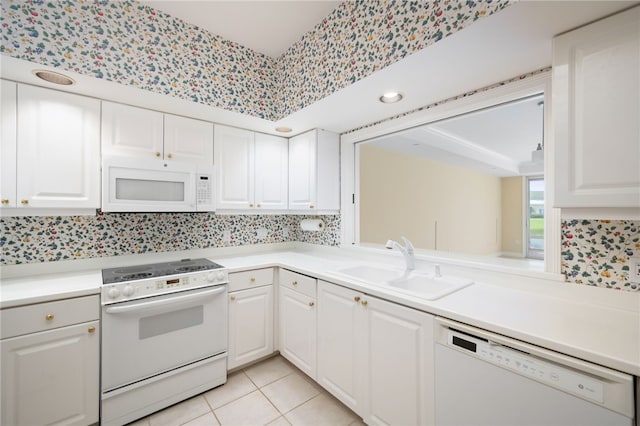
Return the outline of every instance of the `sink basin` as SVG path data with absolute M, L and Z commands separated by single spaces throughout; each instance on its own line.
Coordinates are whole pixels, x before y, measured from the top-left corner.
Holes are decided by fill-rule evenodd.
M 365 265 L 358 265 L 334 271 L 336 274 L 371 284 L 384 287 L 388 289 L 408 294 L 428 300 L 435 300 L 440 298 L 473 284 L 471 280 L 452 277 L 435 277 L 424 273 L 413 271 L 407 272 L 404 270 Z

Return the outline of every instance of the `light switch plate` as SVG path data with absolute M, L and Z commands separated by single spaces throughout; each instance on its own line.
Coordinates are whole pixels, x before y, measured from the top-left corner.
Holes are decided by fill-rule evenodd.
M 629 260 L 630 266 L 629 277 L 629 281 L 635 283 L 640 283 L 640 257 L 631 257 Z

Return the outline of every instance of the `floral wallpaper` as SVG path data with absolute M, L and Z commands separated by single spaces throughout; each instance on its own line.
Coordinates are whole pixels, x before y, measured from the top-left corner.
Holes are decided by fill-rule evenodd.
M 0 21 L 0 52 L 17 58 L 76 72 L 207 105 L 275 121 L 301 109 L 391 64 L 464 28 L 477 20 L 507 7 L 512 0 L 441 0 L 433 1 L 359 0 L 343 2 L 328 16 L 277 59 L 271 58 L 135 1 L 81 0 L 52 1 L 42 0 L 3 0 Z
M 0 265 L 6 265 L 104 257 L 133 254 L 152 253 L 214 247 L 240 246 L 254 244 L 296 241 L 335 246 L 340 244 L 340 215 L 321 216 L 326 226 L 322 231 L 303 232 L 300 228 L 300 221 L 314 216 L 298 215 L 216 215 L 210 213 L 100 213 L 95 216 L 6 217 L 0 218 L 0 248 L 2 255 Z M 259 229 L 266 229 L 266 237 L 260 238 Z M 224 231 L 229 231 L 229 240 L 224 239 Z
M 561 221 L 562 241 L 562 272 L 565 277 L 566 281 L 589 285 L 632 291 L 640 291 L 640 282 L 633 282 L 630 278 L 630 257 L 640 257 L 640 221 L 624 220 L 587 220 L 574 219 Z

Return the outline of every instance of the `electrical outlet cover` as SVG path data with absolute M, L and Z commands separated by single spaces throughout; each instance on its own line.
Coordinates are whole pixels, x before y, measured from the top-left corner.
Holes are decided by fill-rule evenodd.
M 629 281 L 635 283 L 640 283 L 640 257 L 631 257 L 629 260 L 630 266 L 629 277 Z

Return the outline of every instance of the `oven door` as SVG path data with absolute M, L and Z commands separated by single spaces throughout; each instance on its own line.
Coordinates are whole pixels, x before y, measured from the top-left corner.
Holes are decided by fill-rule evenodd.
M 227 347 L 227 285 L 194 290 L 103 306 L 102 311 L 102 391 L 108 391 L 135 382 L 226 351 Z

